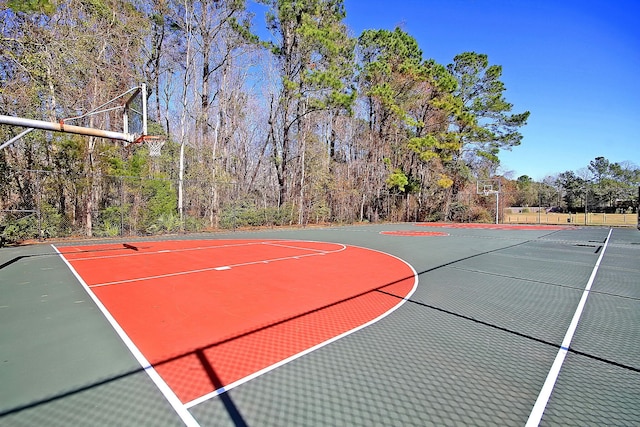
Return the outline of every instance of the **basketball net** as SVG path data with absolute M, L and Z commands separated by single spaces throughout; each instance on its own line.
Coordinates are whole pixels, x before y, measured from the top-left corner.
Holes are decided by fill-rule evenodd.
M 143 135 L 140 139 L 147 145 L 150 157 L 159 157 L 161 154 L 161 147 L 165 144 L 166 140 L 164 137 L 147 135 Z

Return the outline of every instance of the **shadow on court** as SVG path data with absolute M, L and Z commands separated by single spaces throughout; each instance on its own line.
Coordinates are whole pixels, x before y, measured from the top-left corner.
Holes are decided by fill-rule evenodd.
M 37 257 L 57 257 L 60 255 L 70 254 L 87 253 L 110 252 L 117 251 L 130 250 L 137 251 L 146 247 L 135 246 L 131 244 L 123 243 L 121 248 L 119 247 L 114 248 L 96 249 L 78 251 L 68 252 L 54 252 L 37 254 L 23 255 L 15 257 L 7 261 L 0 265 L 0 270 L 1 270 L 21 260 L 26 259 Z

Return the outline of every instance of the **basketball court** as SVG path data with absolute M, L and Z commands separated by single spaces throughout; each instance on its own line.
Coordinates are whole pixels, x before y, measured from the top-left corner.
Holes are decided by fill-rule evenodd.
M 0 249 L 0 425 L 194 425 L 207 426 L 356 425 L 634 425 L 640 423 L 640 232 L 630 228 L 515 227 L 490 225 L 466 227 L 441 223 L 270 230 L 99 242 L 63 242 Z

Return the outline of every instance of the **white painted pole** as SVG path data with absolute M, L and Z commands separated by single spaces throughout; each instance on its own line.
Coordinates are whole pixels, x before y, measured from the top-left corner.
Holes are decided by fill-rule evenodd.
M 29 128 L 19 134 L 1 145 L 0 146 L 0 150 L 12 144 L 16 141 L 20 139 L 32 131 L 36 129 L 33 128 Z
M 142 83 L 141 87 L 142 105 L 142 132 L 143 136 L 148 134 L 147 125 L 147 91 L 146 84 Z
M 92 128 L 83 127 L 52 122 L 0 115 L 0 124 L 12 125 L 45 130 L 91 136 L 120 140 L 128 142 L 134 142 L 134 135 L 126 133 L 109 131 Z

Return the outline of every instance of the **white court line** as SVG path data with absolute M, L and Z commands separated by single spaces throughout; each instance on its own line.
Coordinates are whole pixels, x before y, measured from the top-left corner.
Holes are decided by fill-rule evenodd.
M 289 245 L 280 244 L 269 241 L 265 241 L 261 244 L 272 246 L 288 248 L 301 250 L 317 252 L 325 254 L 332 253 L 340 252 L 346 249 L 346 245 L 342 244 L 334 244 L 340 247 L 340 249 L 334 250 L 325 250 L 308 248 Z
M 89 285 L 90 288 L 115 285 L 150 280 L 172 277 L 184 275 L 195 274 L 208 271 L 216 271 L 229 270 L 233 268 L 259 264 L 266 264 L 273 262 L 283 261 L 297 259 L 314 256 L 319 256 L 332 253 L 330 252 L 326 253 L 315 253 L 268 259 L 258 260 L 242 263 L 220 266 L 203 268 L 201 269 L 187 270 L 159 275 L 149 276 L 102 283 Z
M 74 258 L 72 261 L 82 261 L 126 257 L 150 255 L 172 253 L 202 250 L 223 248 L 258 245 L 260 245 L 264 242 L 247 242 L 249 243 L 220 245 L 202 246 L 194 248 L 170 249 L 166 249 L 149 252 L 141 252 L 129 253 L 114 255 L 106 255 L 95 257 Z M 148 243 L 146 242 L 138 242 L 141 243 Z M 127 248 L 120 248 L 124 250 Z
M 89 288 L 85 282 L 63 255 L 56 246 L 51 245 L 55 251 L 59 254 L 62 259 L 90 297 L 97 306 L 143 369 L 165 397 L 181 419 L 188 427 L 199 427 L 199 425 L 188 409 L 179 399 L 164 380 L 160 376 L 133 342 L 111 314 L 93 292 Z
M 584 290 L 580 301 L 555 359 L 527 421 L 526 427 L 531 427 L 538 426 L 545 410 L 566 356 L 586 302 L 599 267 L 612 233 L 612 229 L 610 229 L 600 254 Z
M 185 407 L 189 409 L 199 404 L 207 401 L 236 387 L 278 368 L 290 362 L 354 333 L 379 321 L 389 315 L 400 307 L 409 300 L 417 288 L 419 279 L 418 275 L 414 268 L 408 263 L 400 258 L 384 252 L 367 249 L 368 250 L 385 254 L 398 260 L 407 265 L 413 273 L 414 277 L 414 283 L 410 292 L 404 297 L 393 307 L 384 313 L 366 323 L 327 340 L 303 351 L 262 369 L 236 381 L 184 404 Z

